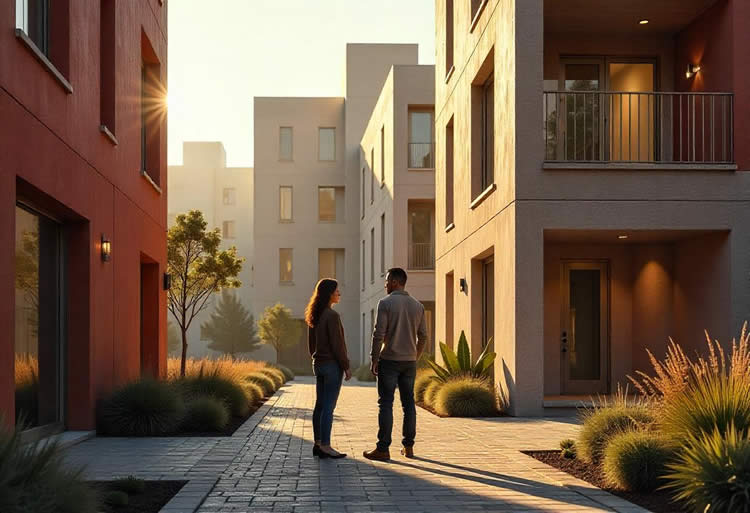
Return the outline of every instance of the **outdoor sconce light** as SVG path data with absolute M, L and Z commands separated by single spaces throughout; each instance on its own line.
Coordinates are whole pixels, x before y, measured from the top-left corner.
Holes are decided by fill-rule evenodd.
M 460 278 L 459 283 L 460 292 L 465 293 L 467 292 L 468 288 L 467 282 L 465 278 Z
M 164 273 L 163 278 L 163 289 L 166 290 L 170 290 L 171 286 L 171 275 L 168 273 Z
M 701 69 L 700 65 L 696 64 L 688 64 L 686 72 L 686 78 L 690 79 L 691 78 L 701 70 Z
M 101 239 L 101 255 L 102 261 L 106 262 L 111 259 L 111 242 L 108 237 L 104 234 L 102 234 Z

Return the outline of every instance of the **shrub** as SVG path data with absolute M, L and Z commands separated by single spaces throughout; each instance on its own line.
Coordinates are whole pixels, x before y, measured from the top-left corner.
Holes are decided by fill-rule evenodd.
M 223 377 L 239 384 L 244 380 L 245 376 L 264 368 L 267 366 L 266 362 L 240 359 L 232 360 L 231 357 L 227 356 L 215 359 L 207 358 L 198 359 L 192 358 L 186 359 L 186 372 L 185 377 L 193 377 L 210 375 Z M 180 358 L 168 358 L 167 362 L 168 374 L 168 380 L 180 380 Z
M 104 502 L 109 505 L 115 508 L 125 506 L 129 504 L 129 498 L 128 494 L 123 491 L 115 490 L 106 493 L 104 497 Z
M 66 513 L 93 513 L 98 510 L 95 493 L 81 478 L 81 471 L 63 464 L 61 452 L 56 442 L 22 444 L 16 431 L 4 428 L 4 421 L 0 418 L 0 511 L 7 513 L 45 512 Z
M 577 454 L 582 460 L 588 463 L 598 463 L 609 440 L 615 435 L 623 431 L 631 430 L 652 423 L 654 419 L 652 413 L 645 404 L 636 402 L 629 405 L 624 399 L 612 404 L 605 404 L 585 412 L 583 416 L 583 424 L 576 443 Z
M 698 437 L 688 435 L 685 446 L 678 454 L 674 463 L 668 465 L 667 484 L 663 487 L 675 493 L 676 500 L 682 500 L 693 507 L 695 511 L 712 511 L 734 513 L 745 512 L 750 510 L 750 442 L 746 434 L 730 425 L 723 434 L 717 427 L 712 433 L 702 434 Z
M 271 396 L 276 391 L 276 387 L 274 381 L 266 375 L 258 372 L 256 373 L 252 373 L 245 378 L 247 382 L 254 383 L 261 387 L 263 391 L 264 397 Z
M 415 382 L 414 389 L 415 402 L 423 402 L 426 390 L 431 383 L 436 382 L 433 378 L 434 374 L 426 372 L 418 372 Z
M 492 345 L 490 339 L 474 364 L 471 363 L 472 359 L 468 343 L 464 332 L 462 330 L 459 340 L 457 353 L 445 343 L 440 343 L 440 349 L 445 367 L 439 365 L 431 358 L 427 360 L 428 364 L 435 373 L 438 381 L 445 382 L 453 378 L 467 376 L 477 378 L 484 378 L 488 377 L 494 361 L 496 357 L 496 353 L 489 351 Z
M 244 416 L 248 415 L 250 407 L 250 402 L 244 388 L 239 384 L 221 376 L 217 375 L 191 377 L 181 381 L 180 384 L 188 401 L 199 396 L 211 396 L 224 402 L 232 416 Z
M 575 447 L 575 441 L 572 439 L 565 439 L 560 442 L 560 448 L 563 449 L 570 449 Z
M 245 381 L 241 385 L 245 391 L 248 398 L 249 404 L 253 405 L 262 400 L 265 396 L 263 389 L 255 383 Z
M 182 420 L 184 413 L 184 403 L 178 390 L 171 384 L 150 379 L 144 379 L 126 385 L 118 389 L 107 399 L 101 404 L 98 426 L 98 431 L 105 434 L 120 436 L 150 436 L 167 434 L 176 430 Z
M 229 421 L 229 410 L 223 401 L 213 396 L 196 396 L 187 402 L 187 409 L 185 418 L 182 425 L 185 430 L 195 432 L 220 431 L 224 429 Z
M 376 377 L 372 373 L 370 369 L 370 364 L 363 364 L 355 370 L 353 374 L 355 378 L 361 382 L 372 382 L 376 381 Z
M 612 486 L 629 491 L 649 492 L 657 488 L 665 472 L 666 465 L 673 452 L 666 442 L 655 433 L 643 430 L 633 430 L 620 433 L 612 437 L 604 450 L 602 466 L 606 481 Z
M 112 482 L 111 486 L 116 490 L 127 493 L 128 495 L 139 494 L 145 490 L 146 485 L 144 480 L 131 475 L 127 476 L 127 477 L 116 479 Z
M 437 394 L 443 385 L 444 384 L 436 380 L 432 380 L 432 382 L 428 384 L 424 392 L 423 399 L 423 403 L 426 405 L 434 408 L 434 402 Z
M 280 388 L 285 382 L 285 378 L 282 372 L 276 369 L 269 368 L 265 368 L 258 371 L 258 372 L 267 376 L 272 380 L 276 389 Z
M 454 417 L 483 417 L 490 416 L 497 412 L 495 396 L 492 390 L 486 381 L 474 378 L 458 378 L 446 382 L 438 391 L 433 401 L 434 407 L 439 414 Z
M 268 367 L 274 368 L 279 370 L 283 373 L 285 378 L 285 382 L 293 380 L 295 378 L 295 374 L 290 368 L 283 365 L 277 363 L 273 364 L 268 363 L 267 366 Z

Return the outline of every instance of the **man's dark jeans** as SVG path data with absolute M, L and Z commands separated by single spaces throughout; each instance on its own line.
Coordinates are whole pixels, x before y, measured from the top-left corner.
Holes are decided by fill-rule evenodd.
M 413 447 L 416 434 L 416 410 L 414 398 L 414 387 L 417 366 L 415 361 L 404 361 L 380 360 L 378 366 L 377 384 L 379 397 L 379 425 L 377 449 L 381 451 L 388 451 L 392 441 L 393 413 L 394 390 L 398 387 L 404 415 L 403 426 L 403 438 L 402 443 L 404 447 Z
M 314 371 L 316 378 L 316 400 L 313 415 L 313 421 L 314 439 L 324 446 L 330 445 L 334 409 L 342 386 L 343 372 L 341 368 L 337 362 L 326 362 L 314 367 Z

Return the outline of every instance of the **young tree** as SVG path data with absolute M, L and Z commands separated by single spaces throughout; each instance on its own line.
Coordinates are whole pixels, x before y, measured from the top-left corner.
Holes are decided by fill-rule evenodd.
M 261 345 L 256 333 L 255 321 L 253 317 L 234 294 L 224 290 L 218 303 L 209 321 L 202 323 L 202 330 L 210 341 L 208 348 L 231 355 L 234 361 L 236 353 L 247 353 L 255 350 Z
M 181 376 L 185 376 L 185 365 L 187 349 L 187 331 L 197 315 L 207 307 L 207 303 L 213 294 L 227 288 L 235 288 L 241 285 L 237 277 L 241 270 L 244 259 L 237 257 L 235 247 L 220 251 L 221 236 L 218 229 L 207 231 L 203 214 L 197 210 L 192 210 L 186 214 L 177 215 L 176 222 L 168 231 L 168 271 L 171 276 L 171 286 L 168 292 L 168 306 L 181 332 L 182 343 L 181 366 Z
M 291 316 L 291 311 L 281 303 L 278 303 L 273 306 L 264 308 L 263 318 L 258 323 L 260 338 L 266 343 L 274 347 L 277 353 L 277 359 L 280 351 L 283 347 L 294 346 L 298 341 L 302 333 L 303 328 L 301 322 Z

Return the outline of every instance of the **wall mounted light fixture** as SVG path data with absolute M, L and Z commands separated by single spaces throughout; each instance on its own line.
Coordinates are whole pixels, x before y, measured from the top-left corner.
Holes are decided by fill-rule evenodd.
M 467 282 L 465 278 L 460 278 L 459 283 L 460 292 L 465 293 L 467 292 L 468 288 Z
M 697 64 L 688 64 L 687 67 L 686 74 L 686 78 L 690 79 L 691 78 L 701 70 L 701 66 Z
M 111 242 L 105 234 L 101 234 L 101 255 L 102 261 L 108 262 L 111 258 Z
M 163 278 L 163 289 L 168 291 L 171 287 L 171 283 L 172 279 L 171 274 L 167 273 L 164 273 Z

